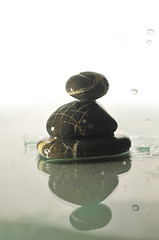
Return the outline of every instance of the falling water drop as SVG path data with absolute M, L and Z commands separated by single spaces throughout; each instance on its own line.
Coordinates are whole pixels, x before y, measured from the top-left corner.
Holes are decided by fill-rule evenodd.
M 154 35 L 154 30 L 152 29 L 148 29 L 147 31 L 148 35 Z
M 131 93 L 134 95 L 137 95 L 138 94 L 138 90 L 136 89 L 131 89 Z
M 139 210 L 139 206 L 137 205 L 133 205 L 132 208 L 133 211 L 138 211 Z

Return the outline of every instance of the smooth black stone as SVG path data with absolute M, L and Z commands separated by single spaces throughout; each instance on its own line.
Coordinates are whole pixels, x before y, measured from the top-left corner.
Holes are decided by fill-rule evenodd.
M 109 84 L 106 78 L 101 74 L 93 72 L 83 72 L 81 73 L 73 76 L 69 78 L 69 79 L 66 83 L 66 91 L 67 91 L 69 95 L 82 101 L 91 101 L 101 97 L 106 94 L 109 88 Z
M 65 139 L 57 138 L 53 139 L 51 138 L 45 141 L 38 144 L 38 149 L 41 155 L 45 157 L 45 158 L 54 159 L 70 159 L 75 158 L 73 159 L 82 158 L 99 157 L 113 155 L 120 154 L 124 153 L 128 151 L 131 145 L 131 142 L 129 138 L 122 136 L 124 137 L 109 137 L 111 138 L 106 137 L 82 139 L 77 140 L 75 139 Z
M 94 101 L 90 102 L 78 101 L 74 101 L 72 102 L 64 105 L 57 109 L 50 117 L 47 122 L 46 127 L 49 134 L 51 136 L 63 138 L 76 138 L 76 139 L 92 137 L 103 137 L 103 136 L 107 137 L 112 136 L 113 138 L 114 132 L 117 128 L 117 122 L 102 108 L 96 103 Z

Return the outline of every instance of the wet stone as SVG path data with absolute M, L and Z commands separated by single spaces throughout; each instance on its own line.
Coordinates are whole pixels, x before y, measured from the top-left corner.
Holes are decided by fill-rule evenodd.
M 79 140 L 73 139 L 51 138 L 45 141 L 40 142 L 38 145 L 38 150 L 43 157 L 48 158 L 56 159 L 81 158 L 100 157 L 105 156 L 121 154 L 128 151 L 131 145 L 129 138 L 123 136 L 120 137 L 112 137 L 108 138 L 102 137 L 98 138 L 80 139 Z
M 72 96 L 78 99 L 78 100 L 68 103 L 58 108 L 49 118 L 46 124 L 47 133 L 51 136 L 47 139 L 39 142 L 37 146 L 39 152 L 44 158 L 49 159 L 67 160 L 70 159 L 85 159 L 100 158 L 108 156 L 118 156 L 129 151 L 131 144 L 130 138 L 124 137 L 116 137 L 114 134 L 118 126 L 116 121 L 100 106 L 95 101 L 96 99 L 101 97 L 108 92 L 109 85 L 107 80 L 102 74 L 91 72 L 84 72 L 73 76 L 66 82 L 66 91 Z
M 63 138 L 76 138 L 76 139 L 92 137 L 109 137 L 114 135 L 114 131 L 117 129 L 117 122 L 101 107 L 95 102 L 74 101 L 74 102 L 69 103 L 62 106 L 55 111 L 50 117 L 47 122 L 46 127 L 49 134 L 51 136 Z
M 103 96 L 107 93 L 109 86 L 109 84 L 106 78 L 102 74 L 91 72 L 83 72 L 79 74 L 71 77 L 70 77 L 66 83 L 66 91 L 67 91 L 69 95 L 82 101 L 91 101 L 99 98 Z

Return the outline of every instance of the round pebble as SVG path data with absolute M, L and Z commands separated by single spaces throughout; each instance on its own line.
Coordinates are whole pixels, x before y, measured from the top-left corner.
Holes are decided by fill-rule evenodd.
M 66 91 L 72 96 L 78 99 L 78 100 L 71 102 L 60 107 L 50 116 L 47 122 L 46 127 L 49 134 L 50 138 L 44 141 L 40 141 L 37 146 L 40 154 L 47 159 L 56 159 L 61 160 L 76 159 L 101 158 L 105 156 L 120 156 L 124 153 L 127 153 L 131 145 L 130 139 L 126 137 L 115 137 L 114 134 L 118 126 L 116 121 L 101 107 L 94 101 L 106 94 L 109 88 L 109 84 L 106 78 L 101 74 L 93 72 L 83 72 L 73 76 L 66 82 Z
M 87 138 L 76 140 L 78 139 L 65 139 L 55 138 L 51 137 L 51 138 L 45 141 L 42 141 L 38 143 L 38 150 L 41 155 L 46 158 L 55 159 L 64 159 L 75 158 L 75 159 L 79 158 L 83 158 L 98 157 L 114 155 L 120 154 L 124 153 L 128 151 L 131 145 L 131 142 L 129 138 L 122 136 L 124 137 L 113 137 L 107 138 L 109 137 L 91 138 Z
M 99 137 L 109 137 L 114 135 L 114 132 L 117 128 L 117 122 L 101 107 L 96 103 L 94 101 L 92 102 L 78 101 L 74 101 L 72 102 L 64 105 L 57 109 L 50 117 L 47 122 L 46 127 L 49 134 L 51 136 L 63 138 L 73 138 L 80 139 L 78 138 Z
M 69 95 L 82 101 L 91 101 L 99 98 L 106 94 L 109 88 L 109 84 L 106 78 L 101 74 L 93 72 L 81 72 L 80 74 L 70 77 L 66 83 L 66 91 L 67 91 Z

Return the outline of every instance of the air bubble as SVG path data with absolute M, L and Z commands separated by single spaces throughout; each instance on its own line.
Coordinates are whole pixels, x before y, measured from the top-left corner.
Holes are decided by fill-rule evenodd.
M 133 211 L 139 211 L 139 206 L 137 205 L 133 205 L 132 208 Z
M 154 30 L 152 29 L 148 29 L 147 31 L 148 35 L 154 35 Z
M 136 89 L 132 89 L 131 92 L 133 95 L 137 95 L 138 94 L 138 90 Z

